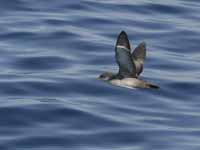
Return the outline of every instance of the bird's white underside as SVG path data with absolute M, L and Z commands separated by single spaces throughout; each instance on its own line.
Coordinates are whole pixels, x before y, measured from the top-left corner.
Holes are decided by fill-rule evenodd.
M 134 78 L 125 78 L 121 80 L 117 79 L 114 79 L 110 81 L 111 84 L 124 87 L 130 88 L 134 88 L 144 86 L 144 81 Z

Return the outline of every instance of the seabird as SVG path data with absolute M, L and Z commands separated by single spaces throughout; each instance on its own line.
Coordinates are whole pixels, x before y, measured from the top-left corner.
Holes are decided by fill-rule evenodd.
M 115 50 L 115 58 L 118 65 L 119 66 L 119 70 L 117 74 L 112 73 L 110 72 L 106 72 L 100 75 L 98 78 L 99 79 L 106 81 L 114 85 L 130 88 L 159 88 L 158 86 L 142 80 L 138 78 L 141 73 L 142 73 L 143 69 L 144 62 L 146 55 L 146 44 L 143 42 L 138 45 L 132 53 L 131 52 L 131 47 L 129 42 L 128 37 L 125 31 L 122 31 L 119 35 L 116 43 Z

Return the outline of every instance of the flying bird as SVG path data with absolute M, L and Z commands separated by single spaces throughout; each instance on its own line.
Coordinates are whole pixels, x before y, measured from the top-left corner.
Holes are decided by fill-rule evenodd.
M 146 81 L 139 79 L 139 75 L 143 72 L 144 61 L 146 57 L 146 44 L 143 42 L 138 45 L 131 54 L 131 48 L 128 37 L 125 31 L 122 31 L 118 36 L 115 48 L 115 58 L 117 63 L 119 67 L 119 69 L 118 73 L 106 72 L 102 74 L 98 77 L 98 79 L 106 81 L 114 85 L 130 88 L 159 88 L 158 86 L 150 83 Z

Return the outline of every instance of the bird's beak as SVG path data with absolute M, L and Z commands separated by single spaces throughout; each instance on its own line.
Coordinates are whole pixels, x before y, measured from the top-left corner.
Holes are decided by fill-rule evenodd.
M 100 77 L 95 78 L 98 80 L 100 80 Z

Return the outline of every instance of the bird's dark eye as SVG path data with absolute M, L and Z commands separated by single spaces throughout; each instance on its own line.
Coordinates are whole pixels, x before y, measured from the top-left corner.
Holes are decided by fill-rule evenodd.
M 104 78 L 104 75 L 100 75 L 100 78 Z

